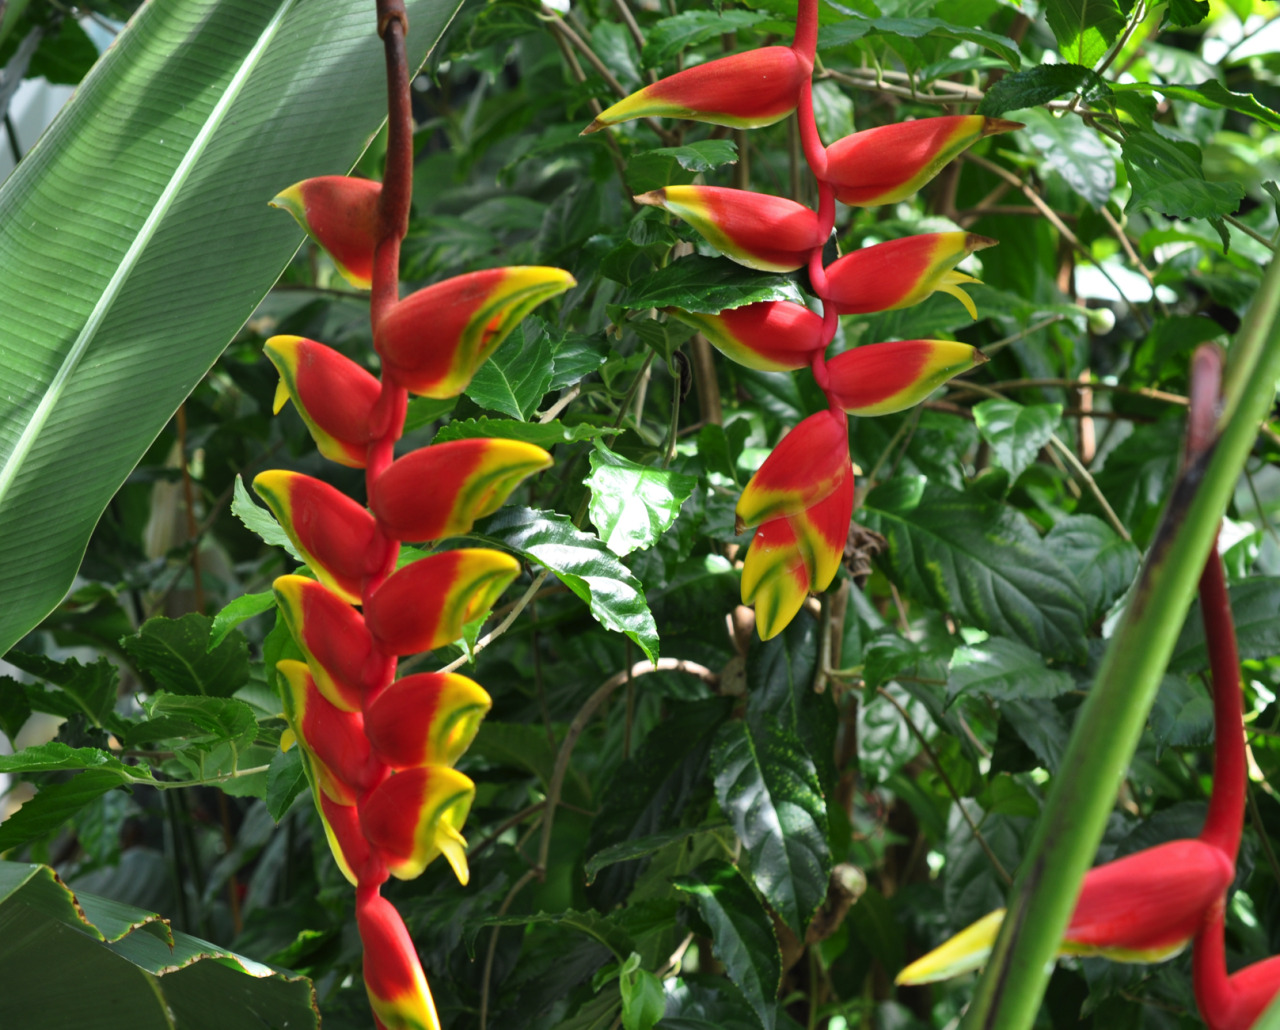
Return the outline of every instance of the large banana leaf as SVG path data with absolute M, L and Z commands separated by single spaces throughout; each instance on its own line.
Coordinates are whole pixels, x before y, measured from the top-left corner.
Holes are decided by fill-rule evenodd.
M 224 1030 L 229 1027 L 319 1027 L 312 984 L 304 977 L 289 975 L 171 929 L 159 916 L 103 898 L 69 890 L 48 866 L 0 862 L 0 968 L 4 969 L 5 988 L 0 993 L 0 1026 L 49 1030 Z
M 71 584 L 96 520 L 134 465 L 267 291 L 302 239 L 291 218 L 266 206 L 272 195 L 301 178 L 347 171 L 385 115 L 385 80 L 373 0 L 150 0 L 99 62 L 48 131 L 0 191 L 0 655 L 58 604 Z M 462 0 L 408 0 L 410 60 L 421 60 L 440 37 Z

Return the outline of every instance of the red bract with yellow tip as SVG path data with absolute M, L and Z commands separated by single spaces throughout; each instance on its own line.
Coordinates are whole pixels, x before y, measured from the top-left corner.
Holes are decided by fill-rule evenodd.
M 952 341 L 932 340 L 911 340 L 862 345 L 839 355 L 827 363 L 830 394 L 846 413 L 859 416 L 870 416 L 894 413 L 918 404 L 946 381 L 987 361 L 986 357 L 973 346 Z
M 997 241 L 972 233 L 950 232 L 914 236 L 869 246 L 841 257 L 825 270 L 830 290 L 824 300 L 834 304 L 840 315 L 868 313 L 898 309 L 919 303 L 936 291 L 946 292 L 960 300 L 972 318 L 978 317 L 972 301 L 960 288 L 962 284 L 979 282 L 971 276 L 954 270 L 957 264 L 974 251 L 996 245 Z
M 788 272 L 807 264 L 812 251 L 823 244 L 824 237 L 815 212 L 791 200 L 734 189 L 691 185 L 666 187 L 633 198 L 639 203 L 663 208 L 687 222 L 716 249 L 739 264 L 763 271 Z
M 366 989 L 379 1030 L 439 1030 L 440 1024 L 431 994 L 412 940 L 399 913 L 391 903 L 372 891 L 361 891 L 357 897 L 356 918 L 364 953 L 363 966 Z
M 470 678 L 453 673 L 430 672 L 411 675 L 391 684 L 370 703 L 365 711 L 364 730 L 379 759 L 397 769 L 436 764 L 452 766 L 471 743 L 492 703 L 486 691 Z
M 827 497 L 842 480 L 849 466 L 847 423 L 842 414 L 825 410 L 808 417 L 787 433 L 748 482 L 735 509 L 737 532 L 776 518 L 800 513 Z
M 328 844 L 338 866 L 346 879 L 353 884 L 386 878 L 385 866 L 374 853 L 362 830 L 357 806 L 337 804 L 325 791 L 313 792 L 314 800 L 320 813 Z
M 475 372 L 523 318 L 538 305 L 577 284 L 571 275 L 558 268 L 535 266 L 490 269 L 452 278 L 415 292 L 392 307 L 375 328 L 375 348 L 384 360 L 384 374 L 409 392 L 434 398 L 455 397 L 465 389 Z
M 296 336 L 274 336 L 265 343 L 264 351 L 282 376 L 274 401 L 274 412 L 279 413 L 286 400 L 293 400 L 321 454 L 333 461 L 352 467 L 363 467 L 371 438 L 370 417 L 381 390 L 379 381 L 354 362 L 324 344 Z
M 365 836 L 384 861 L 392 875 L 400 879 L 412 879 L 419 875 L 431 861 L 443 853 L 461 883 L 465 885 L 469 878 L 465 841 L 460 832 L 473 800 L 476 787 L 468 777 L 448 767 L 433 765 L 413 768 L 391 775 L 360 806 L 361 825 Z
M 809 366 L 815 353 L 825 347 L 822 317 L 799 304 L 789 301 L 765 301 L 709 314 L 689 312 L 674 308 L 665 309 L 669 315 L 701 331 L 712 345 L 738 364 L 764 371 L 792 371 Z
M 359 789 L 365 785 L 369 774 L 370 745 L 364 731 L 364 721 L 360 713 L 344 711 L 331 704 L 319 691 L 307 665 L 295 660 L 282 660 L 276 664 L 284 683 L 283 693 L 286 719 L 312 763 L 312 772 L 319 787 L 335 802 L 342 805 L 355 805 Z
M 540 447 L 519 441 L 502 439 L 463 439 L 422 448 L 397 460 L 374 482 L 369 504 L 384 533 L 396 540 L 428 541 L 469 532 L 475 520 L 496 511 L 525 477 L 551 465 L 551 456 Z
M 308 476 L 288 471 L 272 470 L 254 477 L 254 491 L 267 503 L 304 559 L 322 583 L 349 604 L 360 604 L 363 579 L 383 570 L 391 558 L 391 549 L 368 510 L 332 486 Z
M 642 117 L 672 117 L 743 129 L 766 126 L 781 120 L 794 111 L 799 100 L 801 84 L 811 75 L 813 62 L 791 47 L 773 46 L 712 60 L 664 78 L 632 94 L 603 111 L 582 133 L 592 133 L 611 125 Z
M 872 207 L 896 202 L 911 196 L 934 177 L 944 166 L 969 147 L 986 136 L 1022 128 L 1022 123 L 974 115 L 925 118 L 867 129 L 842 138 L 826 149 L 827 163 L 824 179 L 834 187 L 836 199 L 850 206 Z
M 373 259 L 378 227 L 378 204 L 382 184 L 373 181 L 345 176 L 324 176 L 304 180 L 281 192 L 269 204 L 288 211 L 317 243 L 329 253 L 340 273 L 357 288 L 368 289 L 372 284 Z
M 381 651 L 390 655 L 405 655 L 436 649 L 461 637 L 464 625 L 488 609 L 520 571 L 519 561 L 506 554 L 488 549 L 461 549 L 428 556 L 405 566 L 389 577 L 371 596 L 365 609 L 365 619 L 369 630 Z

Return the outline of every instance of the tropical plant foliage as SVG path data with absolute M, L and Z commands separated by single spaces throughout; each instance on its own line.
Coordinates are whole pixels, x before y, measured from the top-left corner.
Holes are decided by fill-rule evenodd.
M 965 262 L 978 319 L 943 293 L 910 308 L 842 318 L 832 353 L 877 340 L 957 339 L 990 359 L 903 413 L 849 418 L 857 507 L 838 579 L 764 644 L 739 589 L 750 533 L 734 531 L 737 497 L 785 432 L 828 404 L 810 375 L 735 365 L 666 308 L 699 314 L 812 294 L 806 273 L 751 272 L 718 256 L 686 223 L 631 198 L 672 185 L 731 186 L 817 204 L 793 118 L 748 131 L 653 118 L 579 135 L 601 110 L 662 74 L 792 38 L 793 4 L 587 5 L 564 14 L 519 1 L 469 7 L 415 0 L 411 60 L 430 55 L 415 88 L 415 200 L 400 273 L 410 289 L 483 267 L 548 264 L 569 270 L 579 285 L 524 320 L 455 400 L 413 399 L 403 448 L 470 437 L 508 437 L 546 447 L 556 461 L 461 541 L 513 553 L 525 569 L 486 621 L 403 672 L 462 662 L 495 701 L 460 769 L 476 782 L 465 889 L 441 862 L 387 890 L 412 932 L 446 1028 L 952 1027 L 975 995 L 975 979 L 896 989 L 892 979 L 910 961 L 1005 902 L 1039 826 L 1059 826 L 1072 784 L 1085 784 L 1106 824 L 1055 843 L 1098 863 L 1200 832 L 1211 778 L 1207 645 L 1191 595 L 1217 516 L 1239 641 L 1251 767 L 1247 826 L 1226 924 L 1231 965 L 1280 954 L 1280 483 L 1275 251 L 1280 235 L 1280 24 L 1268 0 L 1050 1 L 1034 9 L 988 0 L 868 0 L 822 5 L 813 94 L 821 139 L 946 112 L 1015 119 L 1025 128 L 980 141 L 915 196 L 870 210 L 839 207 L 828 256 L 915 233 L 965 231 L 999 241 Z M 267 200 L 302 176 L 346 170 L 385 108 L 371 3 L 261 5 L 225 0 L 153 0 L 0 194 L 0 298 L 0 623 L 5 627 L 0 729 L 17 752 L 0 760 L 26 804 L 0 825 L 0 853 L 54 867 L 69 887 L 164 915 L 175 929 L 313 980 L 325 1028 L 369 1026 L 351 892 L 334 864 L 268 674 L 290 645 L 269 584 L 298 565 L 280 528 L 244 487 L 262 469 L 290 467 L 362 497 L 361 472 L 323 462 L 294 410 L 271 416 L 277 376 L 262 347 L 271 335 L 309 336 L 376 368 L 366 302 L 309 241 L 262 297 L 299 233 Z M 1205 478 L 1192 519 L 1205 546 L 1160 594 L 1161 627 L 1149 639 L 1123 635 L 1139 569 L 1168 554 L 1160 513 L 1189 510 L 1177 482 L 1191 350 L 1208 340 L 1223 344 L 1241 459 Z M 1068 958 L 1052 972 L 1037 1027 L 1199 1027 L 1186 954 L 1152 966 Z M 1142 735 L 1134 742 L 1071 737 L 1123 654 L 1171 652 L 1119 701 Z M 0 60 L 14 61 L 30 32 L 53 61 L 49 12 L 14 1 L 0 16 Z M 102 191 L 85 193 L 117 111 L 138 131 Z M 176 26 L 219 24 L 209 63 L 173 61 Z M 225 122 L 212 123 L 220 88 L 257 60 Z M 384 143 L 374 137 L 356 172 L 380 179 Z M 175 84 L 196 106 L 184 120 L 158 100 Z M 84 347 L 65 384 L 56 372 L 76 344 Z

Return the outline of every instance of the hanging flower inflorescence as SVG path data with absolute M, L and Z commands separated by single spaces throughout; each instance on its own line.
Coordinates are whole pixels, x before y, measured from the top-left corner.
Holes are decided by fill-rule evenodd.
M 797 111 L 803 150 L 819 191 L 816 211 L 794 201 L 743 190 L 704 186 L 668 186 L 634 198 L 680 217 L 722 254 L 749 268 L 775 272 L 808 271 L 810 289 L 823 306 L 821 315 L 791 301 L 764 301 L 706 315 L 667 308 L 666 313 L 697 328 L 727 357 L 750 368 L 791 372 L 808 366 L 828 400 L 830 410 L 810 416 L 790 431 L 750 481 L 737 508 L 738 530 L 758 526 L 743 567 L 742 600 L 755 606 L 757 629 L 764 640 L 776 635 L 794 618 L 809 593 L 825 591 L 839 570 L 853 509 L 854 479 L 848 444 L 846 415 L 883 415 L 917 404 L 942 382 L 987 360 L 974 346 L 943 340 L 909 340 L 862 345 L 826 361 L 839 316 L 892 310 L 917 304 L 938 290 L 956 296 L 975 319 L 977 310 L 961 286 L 978 281 L 955 268 L 968 255 L 997 241 L 967 232 L 924 234 L 868 246 L 823 266 L 823 249 L 834 228 L 836 201 L 865 208 L 894 203 L 914 193 L 967 147 L 987 136 L 1020 128 L 1020 123 L 980 116 L 945 116 L 864 130 L 824 147 L 813 110 L 812 83 L 817 37 L 817 0 L 800 0 L 794 42 L 717 59 L 659 80 L 603 111 L 585 131 L 589 133 L 638 117 L 668 116 L 737 128 L 765 127 Z
M 379 1030 L 435 1030 L 440 1024 L 412 939 L 396 909 L 379 892 L 387 878 L 413 879 L 442 854 L 464 885 L 469 875 L 462 831 L 476 788 L 455 766 L 491 705 L 485 689 L 465 676 L 431 671 L 396 679 L 398 657 L 436 649 L 462 637 L 464 625 L 484 614 L 521 570 L 514 557 L 488 548 L 439 551 L 402 563 L 401 543 L 427 543 L 470 531 L 475 520 L 496 510 L 525 477 L 552 464 L 549 453 L 531 444 L 501 439 L 470 439 L 429 446 L 395 459 L 410 393 L 436 398 L 456 396 L 526 313 L 575 284 L 568 272 L 548 267 L 497 268 L 449 279 L 399 299 L 398 259 L 409 207 L 413 155 L 402 6 L 379 0 L 379 23 L 387 54 L 390 113 L 385 183 L 335 176 L 308 179 L 285 190 L 272 203 L 291 212 L 354 286 L 373 289 L 372 337 L 383 366 L 381 380 L 323 343 L 294 336 L 274 336 L 264 349 L 281 374 L 275 409 L 292 399 L 322 455 L 336 463 L 365 469 L 368 508 L 320 480 L 291 471 L 264 471 L 253 483 L 316 578 L 286 574 L 273 584 L 280 613 L 304 659 L 277 662 L 289 738 L 296 740 L 334 858 L 356 890 L 356 917 L 364 949 L 364 979 Z

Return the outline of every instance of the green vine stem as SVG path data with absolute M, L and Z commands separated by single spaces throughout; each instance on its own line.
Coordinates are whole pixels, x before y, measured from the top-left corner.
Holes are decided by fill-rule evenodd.
M 1138 741 L 1218 527 L 1265 415 L 1273 402 L 1280 371 L 1280 262 L 1269 264 L 1255 301 L 1229 354 L 1221 435 L 1216 445 L 1190 466 L 1176 483 L 1162 521 L 1146 555 L 1128 608 L 1109 644 L 1096 681 L 1080 711 L 1060 767 L 1073 773 L 1056 777 L 1009 899 L 1008 913 L 963 1025 L 964 1030 L 1025 1030 L 1033 1025 L 1061 938 L 1070 919 L 1083 876 L 1092 863 L 1107 818 Z M 1260 1027 L 1280 1030 L 1280 1011 L 1273 1005 Z

